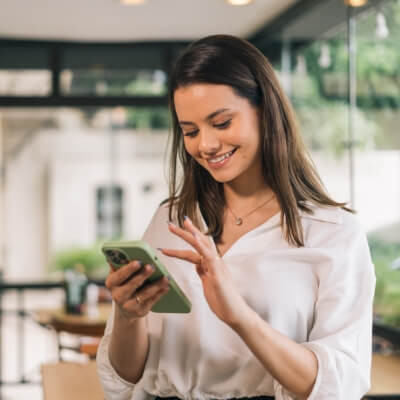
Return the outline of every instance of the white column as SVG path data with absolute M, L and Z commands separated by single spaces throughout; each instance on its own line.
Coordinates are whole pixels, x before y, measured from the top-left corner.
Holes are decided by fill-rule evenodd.
M 0 111 L 0 276 L 5 274 L 4 273 L 4 235 L 5 225 L 3 208 L 4 206 L 4 188 L 5 170 L 3 152 L 3 125 L 2 114 Z

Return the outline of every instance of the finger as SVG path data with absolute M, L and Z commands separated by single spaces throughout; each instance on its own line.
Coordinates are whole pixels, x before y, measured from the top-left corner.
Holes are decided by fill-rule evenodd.
M 136 297 L 139 297 L 141 303 L 143 303 L 154 296 L 155 295 L 161 290 L 167 287 L 169 287 L 169 282 L 168 278 L 164 276 L 163 278 L 159 279 L 156 284 L 153 285 L 149 287 L 138 290 L 133 294 L 132 298 L 136 300 Z
M 185 216 L 184 225 L 187 230 L 194 236 L 197 236 L 204 244 L 208 244 L 208 239 L 193 223 L 189 217 Z
M 108 289 L 110 289 L 114 287 L 122 284 L 134 273 L 138 271 L 141 267 L 141 263 L 135 260 L 114 271 L 110 272 L 106 280 L 105 284 Z
M 168 249 L 160 248 L 160 251 L 167 256 L 172 257 L 174 257 L 191 263 L 196 264 L 200 263 L 201 259 L 201 256 L 197 253 L 190 250 L 182 250 Z
M 151 309 L 156 302 L 160 300 L 160 298 L 168 292 L 170 288 L 168 287 L 163 287 L 152 296 L 148 298 L 143 301 L 143 297 L 139 296 L 141 302 L 138 305 L 136 298 L 132 298 L 125 303 L 123 307 L 126 311 L 131 312 L 135 312 L 142 316 L 146 315 Z
M 197 232 L 189 232 L 182 229 L 171 223 L 169 225 L 170 231 L 180 237 L 188 243 L 199 253 L 201 253 L 197 244 L 197 240 L 195 239 L 194 234 L 197 234 Z M 199 231 L 198 231 L 201 235 L 203 234 Z
M 191 245 L 194 246 L 195 242 L 194 238 L 192 233 L 187 231 L 172 223 L 171 224 L 170 222 L 168 227 L 170 231 L 184 240 Z
M 146 280 L 155 272 L 151 265 L 147 264 L 143 269 L 128 280 L 125 284 L 115 287 L 113 291 L 113 297 L 118 304 L 122 304 L 125 302 L 136 292 L 138 288 L 142 286 Z
M 153 307 L 153 305 L 159 301 L 170 289 L 170 287 L 166 286 L 167 287 L 162 287 L 156 294 L 149 298 L 144 302 L 144 307 L 149 310 Z
M 185 217 L 184 225 L 193 235 L 195 239 L 196 244 L 196 248 L 199 252 L 204 257 L 212 259 L 219 258 L 219 256 L 216 250 L 215 246 L 211 246 L 209 238 L 200 231 L 193 223 L 189 217 Z
M 114 271 L 116 270 L 112 264 L 110 263 L 112 262 L 107 261 L 108 265 L 109 265 L 111 270 Z
M 199 248 L 199 253 L 203 256 L 206 261 L 212 262 L 220 258 L 218 254 L 214 250 L 210 248 L 209 242 L 206 243 L 206 244 L 202 241 L 200 236 L 196 233 L 194 235 L 196 242 L 198 250 Z

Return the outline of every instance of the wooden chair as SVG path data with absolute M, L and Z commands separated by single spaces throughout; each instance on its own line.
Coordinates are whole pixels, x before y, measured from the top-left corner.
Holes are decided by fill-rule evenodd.
M 49 364 L 43 364 L 41 369 L 43 393 L 44 400 L 104 400 L 104 394 L 98 376 L 95 361 L 85 363 L 62 362 Z

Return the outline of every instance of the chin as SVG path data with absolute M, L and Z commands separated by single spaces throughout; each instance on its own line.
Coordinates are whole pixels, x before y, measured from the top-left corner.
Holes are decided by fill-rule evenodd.
M 232 181 L 238 176 L 235 174 L 229 173 L 212 173 L 212 172 L 208 170 L 209 173 L 214 180 L 220 183 L 227 183 Z

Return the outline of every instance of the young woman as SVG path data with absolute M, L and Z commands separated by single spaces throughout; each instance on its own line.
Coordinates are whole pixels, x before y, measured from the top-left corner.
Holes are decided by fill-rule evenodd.
M 106 283 L 114 298 L 114 307 L 98 352 L 98 369 L 107 399 L 152 399 L 156 398 L 209 399 L 252 398 L 266 399 L 359 400 L 370 388 L 372 305 L 375 286 L 375 275 L 365 234 L 354 211 L 331 199 L 321 182 L 296 126 L 292 110 L 267 59 L 247 41 L 227 35 L 215 35 L 194 42 L 178 59 L 170 80 L 170 102 L 173 124 L 170 197 L 156 211 L 143 239 L 160 250 L 160 257 L 193 304 L 190 314 L 156 314 L 148 311 L 168 290 L 168 281 L 161 280 L 151 285 L 141 285 L 153 273 L 150 264 L 142 267 L 135 261 L 109 274 Z

